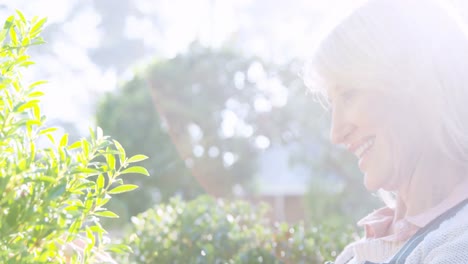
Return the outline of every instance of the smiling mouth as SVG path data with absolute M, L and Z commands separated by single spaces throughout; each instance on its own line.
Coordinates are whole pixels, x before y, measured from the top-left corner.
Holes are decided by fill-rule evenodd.
M 361 159 L 374 144 L 375 141 L 375 137 L 372 137 L 365 141 L 355 149 L 354 153 L 358 159 Z

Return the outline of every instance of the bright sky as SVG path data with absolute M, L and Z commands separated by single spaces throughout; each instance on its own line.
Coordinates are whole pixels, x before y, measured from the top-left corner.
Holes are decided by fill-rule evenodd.
M 121 18 L 126 20 L 125 32 L 128 38 L 143 38 L 146 47 L 153 51 L 147 58 L 154 56 L 157 50 L 159 56 L 171 57 L 182 51 L 196 38 L 209 45 L 218 46 L 228 39 L 238 38 L 240 45 L 246 52 L 279 61 L 307 53 L 307 44 L 312 36 L 311 21 L 315 21 L 323 10 L 335 1 L 321 1 L 299 0 L 294 3 L 282 1 L 252 0 L 134 0 L 134 4 L 137 9 L 146 14 L 156 14 L 162 26 L 158 28 L 148 20 L 132 16 Z M 103 40 L 99 30 L 100 16 L 94 9 L 91 0 L 80 0 L 86 6 L 77 11 L 72 8 L 79 2 L 75 0 L 57 1 L 51 0 L 7 0 L 0 8 L 0 16 L 4 17 L 19 9 L 28 17 L 35 15 L 48 17 L 49 24 L 62 23 L 62 33 L 47 44 L 46 48 L 52 50 L 53 56 L 33 53 L 34 59 L 40 66 L 29 69 L 26 77 L 32 79 L 48 79 L 47 96 L 43 101 L 45 112 L 49 119 L 59 118 L 77 123 L 82 130 L 86 131 L 88 126 L 92 124 L 93 104 L 95 97 L 105 91 L 113 89 L 121 79 L 113 68 L 103 69 L 94 64 L 88 54 L 88 49 L 98 47 Z M 268 102 L 259 100 L 258 108 L 268 107 Z M 65 21 L 71 12 L 79 12 L 73 16 L 73 20 Z M 281 99 L 277 96 L 277 103 L 281 104 Z M 135 60 L 134 64 L 142 63 Z
M 293 1 L 271 0 L 133 0 L 135 7 L 143 13 L 157 15 L 160 24 L 158 28 L 148 20 L 133 16 L 125 17 L 125 30 L 127 38 L 143 38 L 145 45 L 151 51 L 145 57 L 149 59 L 155 55 L 170 57 L 182 51 L 196 38 L 215 47 L 227 40 L 235 40 L 244 52 L 261 56 L 274 61 L 279 62 L 295 57 L 306 57 L 310 51 L 310 46 L 314 39 L 314 32 L 322 18 L 332 10 L 356 0 L 297 0 Z M 33 58 L 40 66 L 31 68 L 25 76 L 31 79 L 46 79 L 50 82 L 47 86 L 47 96 L 43 101 L 46 115 L 51 119 L 57 118 L 74 122 L 85 132 L 92 123 L 93 110 L 92 105 L 98 95 L 105 91 L 114 89 L 118 83 L 130 77 L 132 65 L 129 65 L 129 72 L 122 77 L 113 68 L 103 69 L 94 64 L 88 54 L 88 49 L 98 47 L 103 40 L 98 27 L 101 19 L 99 13 L 95 12 L 92 0 L 6 0 L 0 7 L 0 17 L 5 17 L 18 9 L 24 12 L 29 17 L 35 15 L 49 17 L 49 24 L 61 23 L 63 32 L 44 47 L 52 50 L 53 56 L 35 53 Z M 256 108 L 267 111 L 271 104 L 284 104 L 284 91 L 278 83 L 271 79 L 266 85 L 276 89 L 271 101 L 259 99 L 256 104 Z M 72 8 L 79 2 L 85 7 L 77 11 Z M 449 0 L 461 6 L 464 0 Z M 73 12 L 77 12 L 70 21 L 65 21 Z M 133 64 L 144 63 L 134 60 Z

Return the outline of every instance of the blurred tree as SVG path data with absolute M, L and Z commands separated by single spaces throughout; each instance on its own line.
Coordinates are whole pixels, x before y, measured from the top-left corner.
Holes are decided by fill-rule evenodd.
M 257 131 L 252 125 L 258 121 L 254 110 L 255 98 L 262 92 L 256 88 L 256 83 L 245 78 L 252 65 L 261 63 L 254 58 L 246 58 L 227 50 L 215 51 L 202 47 L 195 43 L 191 47 L 189 52 L 171 59 L 157 62 L 152 65 L 142 74 L 136 76 L 115 93 L 108 93 L 97 108 L 97 123 L 120 141 L 129 153 L 142 153 L 151 157 L 145 164 L 153 176 L 139 183 L 146 187 L 137 194 L 128 197 L 129 215 L 134 215 L 146 209 L 159 200 L 166 200 L 177 193 L 187 198 L 193 197 L 204 190 L 216 196 L 231 196 L 234 184 L 240 184 L 249 189 L 248 180 L 254 175 L 256 158 L 258 150 L 255 146 L 253 138 Z

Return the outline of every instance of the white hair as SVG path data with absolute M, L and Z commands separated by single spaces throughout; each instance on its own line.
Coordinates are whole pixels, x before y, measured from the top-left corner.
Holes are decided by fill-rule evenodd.
M 347 85 L 357 87 L 377 89 L 387 89 L 411 100 L 415 107 L 424 114 L 424 119 L 429 122 L 436 133 L 435 141 L 446 155 L 457 162 L 468 163 L 468 29 L 458 14 L 442 3 L 435 0 L 364 0 L 353 10 L 341 13 L 341 17 L 328 25 L 327 32 L 314 50 L 312 57 L 306 65 L 304 75 L 307 86 L 314 91 L 326 96 L 326 90 L 335 85 Z

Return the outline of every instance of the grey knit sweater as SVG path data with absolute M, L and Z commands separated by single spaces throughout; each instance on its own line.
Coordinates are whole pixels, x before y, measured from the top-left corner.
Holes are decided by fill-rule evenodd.
M 406 260 L 405 264 L 468 264 L 468 205 L 466 205 L 454 216 L 444 221 L 438 228 L 427 235 L 424 239 L 411 253 Z M 398 251 L 402 247 L 404 243 L 397 243 L 386 241 L 379 239 L 374 239 L 370 240 L 360 240 L 349 245 L 336 259 L 335 264 L 361 264 L 368 260 L 377 263 L 384 263 L 389 261 Z

